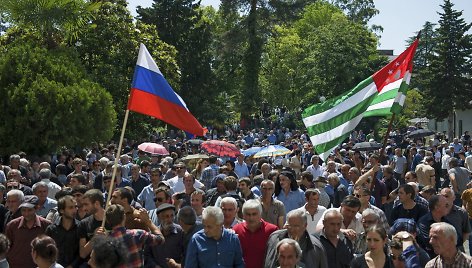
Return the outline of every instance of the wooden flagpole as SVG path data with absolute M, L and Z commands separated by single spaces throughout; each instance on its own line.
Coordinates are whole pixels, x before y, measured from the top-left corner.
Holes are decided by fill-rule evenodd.
M 384 136 L 383 144 L 380 153 L 380 158 L 386 157 L 385 154 L 385 150 L 386 146 L 389 136 L 389 134 L 392 128 L 393 122 L 395 118 L 395 113 L 392 113 L 392 117 L 391 118 L 386 132 Z
M 124 135 L 127 124 L 129 113 L 129 109 L 127 109 L 125 113 L 125 115 L 121 133 L 118 147 L 117 154 L 115 157 L 112 175 L 111 183 L 109 189 L 107 198 L 105 206 L 105 212 L 109 206 L 109 205 L 111 198 L 112 193 L 114 186 L 117 168 L 118 164 L 118 160 L 121 154 L 121 151 L 124 138 Z M 101 227 L 105 227 L 105 224 L 106 220 L 104 215 L 104 218 L 102 222 Z

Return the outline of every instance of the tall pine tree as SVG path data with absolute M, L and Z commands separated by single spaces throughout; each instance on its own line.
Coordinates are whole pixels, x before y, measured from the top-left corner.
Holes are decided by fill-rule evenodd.
M 448 118 L 449 132 L 449 137 L 453 137 L 453 115 L 454 111 L 469 108 L 469 102 L 472 98 L 471 77 L 472 36 L 467 33 L 472 26 L 470 23 L 466 23 L 462 17 L 462 11 L 454 10 L 451 1 L 445 0 L 441 6 L 444 12 L 440 13 L 439 27 L 437 31 L 437 41 L 433 56 L 431 60 L 431 64 L 427 67 L 426 74 L 428 78 L 427 85 L 424 89 L 426 103 L 427 115 L 438 120 Z

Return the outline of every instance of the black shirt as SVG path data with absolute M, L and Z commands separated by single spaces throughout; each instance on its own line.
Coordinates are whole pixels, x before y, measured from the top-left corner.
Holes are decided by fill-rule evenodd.
M 45 233 L 52 238 L 53 238 L 56 243 L 57 247 L 59 251 L 57 262 L 63 266 L 66 267 L 70 265 L 73 267 L 79 267 L 80 260 L 79 251 L 79 228 L 78 230 L 79 220 L 74 220 L 72 225 L 69 230 L 64 229 L 61 223 L 61 217 L 59 217 L 54 223 L 48 226 Z

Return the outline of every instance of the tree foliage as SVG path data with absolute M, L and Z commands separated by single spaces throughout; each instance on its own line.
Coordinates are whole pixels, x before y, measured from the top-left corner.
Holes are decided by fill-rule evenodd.
M 171 85 L 176 87 L 180 78 L 176 57 L 177 52 L 174 47 L 161 40 L 155 26 L 139 22 L 134 23 L 127 6 L 126 1 L 122 0 L 104 1 L 94 15 L 94 19 L 78 37 L 79 42 L 75 45 L 85 67 L 93 79 L 109 91 L 113 98 L 115 108 L 118 114 L 118 122 L 123 122 L 127 102 L 140 43 L 145 44 L 162 72 Z M 129 119 L 125 136 L 133 138 L 147 136 L 146 134 L 152 132 L 153 128 L 162 125 L 160 121 L 143 115 L 132 113 Z
M 425 99 L 428 115 L 440 120 L 451 116 L 454 109 L 468 109 L 472 91 L 471 85 L 472 55 L 472 36 L 467 33 L 471 27 L 471 23 L 466 23 L 462 17 L 462 11 L 453 10 L 453 5 L 449 0 L 445 0 L 442 6 L 443 11 L 440 15 L 439 26 L 437 33 L 436 43 L 431 60 L 425 71 L 427 78 L 425 82 L 424 95 L 429 97 Z
M 72 41 L 76 40 L 78 35 L 89 22 L 92 17 L 92 13 L 100 6 L 100 2 L 96 2 L 80 0 L 0 0 L 0 11 L 4 20 L 22 27 L 33 28 L 42 36 L 45 43 L 49 48 L 54 48 L 64 41 Z
M 8 46 L 3 46 L 0 58 L 0 97 L 4 111 L 0 115 L 0 119 L 6 127 L 0 129 L 0 150 L 4 153 L 14 153 L 21 149 L 28 153 L 39 154 L 53 152 L 63 145 L 73 147 L 86 145 L 93 141 L 105 141 L 111 138 L 116 121 L 116 115 L 112 105 L 112 99 L 109 93 L 102 87 L 89 79 L 76 54 L 73 50 L 68 48 L 51 50 L 28 44 L 15 43 Z
M 216 86 L 214 74 L 212 68 L 213 55 L 211 46 L 213 38 L 213 21 L 209 18 L 214 13 L 210 10 L 205 10 L 201 8 L 199 2 L 195 2 L 190 0 L 180 0 L 176 1 L 166 0 L 161 1 L 154 1 L 152 7 L 146 8 L 138 7 L 139 20 L 145 23 L 155 26 L 159 33 L 160 38 L 165 42 L 175 47 L 177 51 L 177 62 L 180 67 L 180 78 L 176 87 L 173 87 L 185 101 L 190 111 L 202 122 L 213 124 L 219 122 L 224 121 L 224 117 L 222 113 L 215 112 L 216 107 L 223 107 L 225 100 L 221 98 L 220 91 Z
M 264 97 L 270 100 L 272 105 L 285 105 L 290 110 L 303 108 L 319 101 L 320 95 L 329 98 L 339 95 L 352 88 L 370 75 L 385 63 L 383 58 L 379 56 L 376 50 L 376 39 L 374 35 L 361 25 L 351 21 L 338 9 L 330 4 L 324 3 L 317 3 L 307 7 L 301 18 L 290 27 L 278 27 L 275 36 L 269 40 L 267 53 L 264 59 Z

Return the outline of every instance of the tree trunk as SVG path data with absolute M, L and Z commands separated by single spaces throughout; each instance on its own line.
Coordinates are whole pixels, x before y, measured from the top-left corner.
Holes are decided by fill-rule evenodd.
M 456 133 L 455 132 L 454 112 L 456 110 L 450 110 L 447 120 L 448 124 L 448 134 L 449 142 L 452 142 L 453 138 L 454 138 Z

